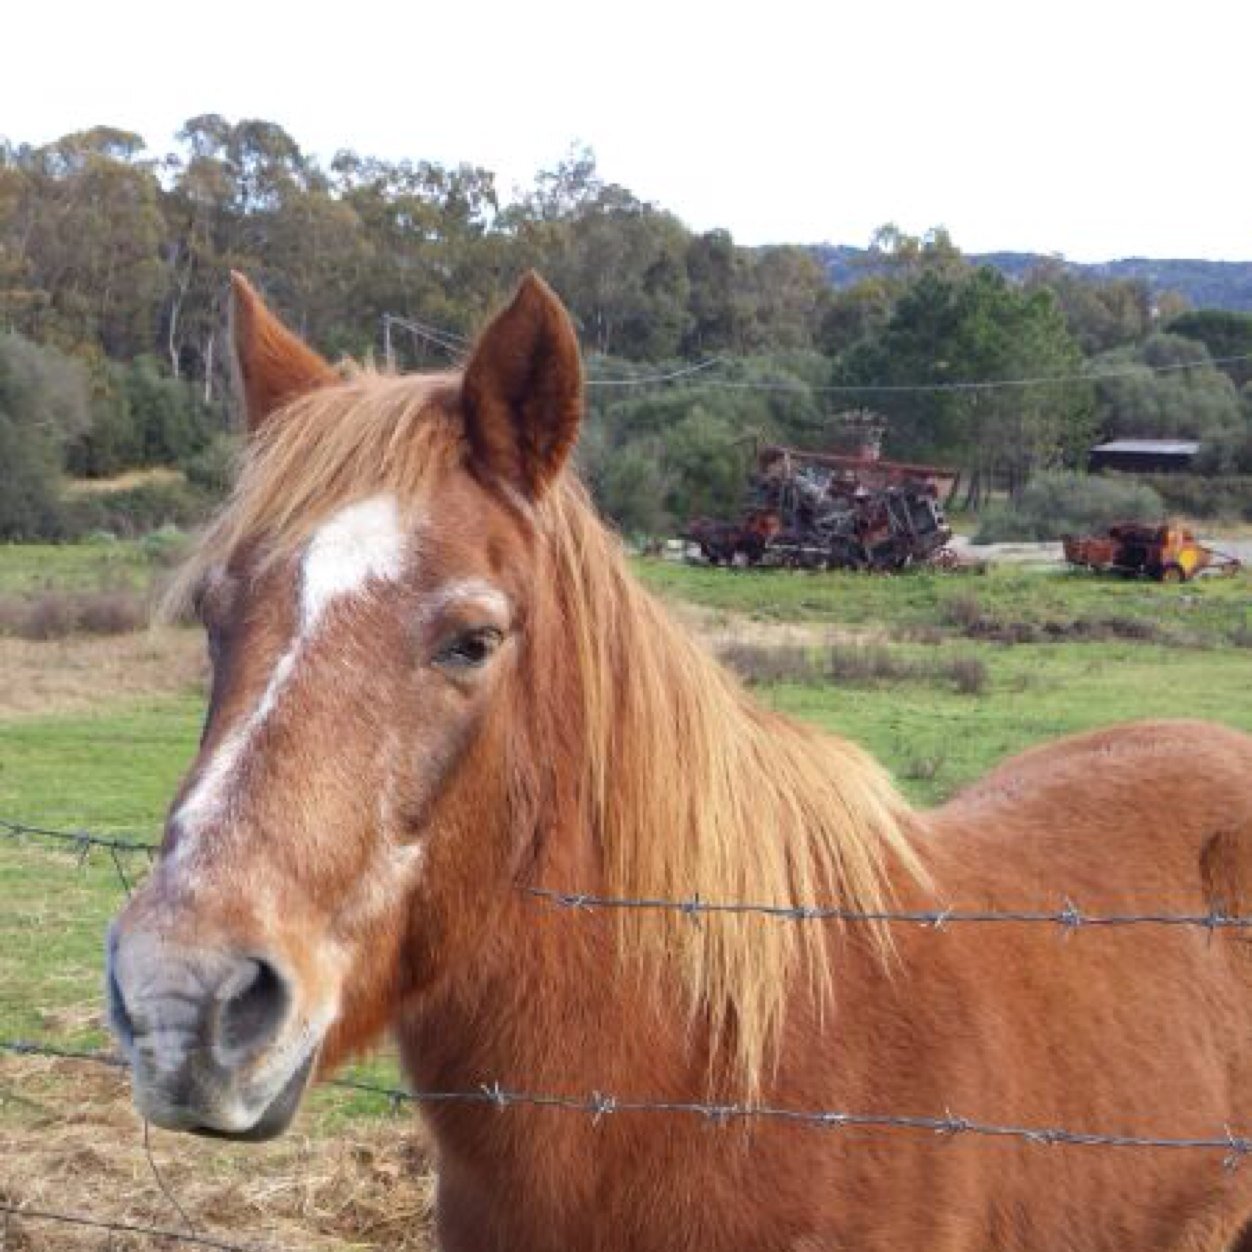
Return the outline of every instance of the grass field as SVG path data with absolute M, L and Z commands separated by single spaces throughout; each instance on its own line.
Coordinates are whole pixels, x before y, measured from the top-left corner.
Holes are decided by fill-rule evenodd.
M 1143 716 L 1200 716 L 1252 729 L 1252 584 L 1246 577 L 1175 587 L 1001 568 L 980 576 L 920 575 L 900 578 L 717 571 L 640 560 L 639 576 L 717 642 L 750 639 L 757 648 L 784 637 L 820 652 L 831 638 L 867 640 L 914 665 L 909 677 L 837 684 L 818 680 L 765 684 L 758 692 L 770 704 L 862 742 L 894 770 L 904 790 L 918 803 L 936 803 L 1016 749 L 1074 730 Z M 0 816 L 35 824 L 156 838 L 165 806 L 195 747 L 202 711 L 198 644 L 186 631 L 149 642 L 150 668 L 135 685 L 111 684 L 91 640 L 40 643 L 0 639 Z M 384 1118 L 385 1102 L 321 1095 L 302 1116 L 297 1136 L 261 1153 L 158 1135 L 159 1157 L 179 1183 L 179 1197 L 207 1222 L 292 1248 L 425 1248 L 430 1179 L 411 1168 L 421 1153 Z M 100 1006 L 100 939 L 122 891 L 114 864 L 97 852 L 80 867 L 67 852 L 0 839 L 0 1039 L 31 1038 L 71 1046 L 104 1044 Z M 34 1204 L 50 1175 L 71 1189 L 72 1207 L 169 1223 L 170 1213 L 139 1152 L 137 1127 L 114 1075 L 83 1075 L 79 1065 L 0 1057 L 0 1137 L 20 1146 L 0 1152 L 0 1193 Z M 49 588 L 84 588 L 119 579 L 141 588 L 159 574 L 163 562 L 139 544 L 0 549 L 0 593 L 26 594 Z M 926 667 L 947 657 L 980 661 L 986 677 L 971 694 L 925 678 Z M 73 1171 L 62 1162 L 66 1142 L 93 1129 L 119 1146 Z M 46 700 L 4 699 L 45 672 Z M 25 1247 L 99 1247 L 59 1232 Z M 396 1078 L 386 1057 L 363 1071 L 387 1083 Z M 403 1205 L 411 1220 L 398 1225 L 387 1216 Z M 128 858 L 127 873 L 142 874 L 144 857 Z

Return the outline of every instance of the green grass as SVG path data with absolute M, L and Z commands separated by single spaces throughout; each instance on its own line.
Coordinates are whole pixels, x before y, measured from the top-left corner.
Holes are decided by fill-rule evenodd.
M 158 841 L 163 814 L 181 776 L 194 756 L 203 710 L 199 697 L 153 700 L 97 716 L 0 722 L 0 816 L 43 826 L 133 837 L 146 842 Z M 0 1038 L 32 1039 L 67 1046 L 104 1046 L 108 1041 L 100 1019 L 102 947 L 106 926 L 123 902 L 125 889 L 108 851 L 93 850 L 80 865 L 75 853 L 32 837 L 19 843 L 0 838 Z M 386 1100 L 368 1094 L 337 1091 L 320 1096 L 314 1106 L 320 1124 L 389 1110 Z M 393 1059 L 384 1056 L 351 1068 L 349 1076 L 383 1085 L 397 1086 L 400 1077 Z M 121 869 L 132 883 L 141 881 L 148 867 L 142 853 L 120 853 Z
M 859 741 L 895 771 L 906 793 L 917 803 L 935 803 L 1013 751 L 1082 728 L 1146 716 L 1199 716 L 1252 730 L 1252 649 L 1219 646 L 1252 615 L 1252 591 L 1246 580 L 1215 580 L 1182 588 L 1002 569 L 981 577 L 923 575 L 897 578 L 715 571 L 640 560 L 640 574 L 664 595 L 755 618 L 879 627 L 902 638 L 943 618 L 950 598 L 974 594 L 985 612 L 1006 620 L 1035 621 L 1122 616 L 1174 624 L 1207 645 L 1197 650 L 1132 642 L 1066 642 L 1012 646 L 944 636 L 938 644 L 890 643 L 911 655 L 978 656 L 988 667 L 987 687 L 980 695 L 963 695 L 933 682 L 911 680 L 878 686 L 782 685 L 762 690 L 762 700 Z M 202 710 L 199 698 L 188 694 L 116 706 L 99 715 L 0 721 L 0 815 L 39 824 L 156 838 L 166 805 L 195 750 Z M 68 1044 L 101 1044 L 101 944 L 105 928 L 123 895 L 108 853 L 94 852 L 81 867 L 67 851 L 0 839 L 0 1037 L 31 1037 Z M 145 578 L 151 563 L 133 544 L 91 548 L 0 548 L 0 588 L 26 588 L 51 577 L 60 585 L 93 585 L 106 570 Z M 319 1125 L 388 1108 L 378 1097 L 326 1093 L 312 1104 Z M 393 1060 L 383 1057 L 355 1073 L 388 1086 L 398 1081 Z M 136 876 L 144 871 L 144 857 L 132 855 L 124 864 Z
M 1181 586 L 1167 586 L 1149 581 L 1097 577 L 1083 571 L 995 568 L 984 574 L 917 571 L 894 578 L 845 572 L 816 573 L 782 570 L 725 570 L 641 557 L 632 563 L 642 581 L 663 597 L 766 621 L 803 621 L 897 630 L 942 624 L 954 600 L 976 598 L 986 615 L 1002 621 L 1026 621 L 1039 624 L 1115 618 L 1152 622 L 1206 642 L 1225 643 L 1236 630 L 1252 631 L 1252 579 L 1246 574 L 1232 578 L 1206 578 Z
M 151 579 L 154 567 L 154 555 L 162 549 L 159 542 L 117 540 L 97 543 L 57 544 L 0 544 L 0 594 L 29 592 L 49 588 L 60 590 L 88 590 L 104 585 L 127 585 L 138 588 L 146 587 Z
M 770 689 L 762 696 L 775 707 L 857 740 L 893 770 L 905 793 L 918 804 L 938 803 L 1005 757 L 1028 746 L 1067 734 L 1119 721 L 1155 717 L 1200 717 L 1252 731 L 1252 651 L 1235 649 L 1192 651 L 1128 644 L 1070 644 L 1009 647 L 963 643 L 940 645 L 960 655 L 978 655 L 989 668 L 986 692 L 973 697 L 930 684 L 909 683 L 869 689 L 842 689 L 831 686 L 785 685 Z

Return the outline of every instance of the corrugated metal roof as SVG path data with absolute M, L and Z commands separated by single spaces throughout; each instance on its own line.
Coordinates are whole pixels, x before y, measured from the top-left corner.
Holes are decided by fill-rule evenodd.
M 1199 450 L 1199 441 L 1172 439 L 1118 439 L 1092 447 L 1091 452 L 1114 453 L 1133 453 L 1194 456 Z

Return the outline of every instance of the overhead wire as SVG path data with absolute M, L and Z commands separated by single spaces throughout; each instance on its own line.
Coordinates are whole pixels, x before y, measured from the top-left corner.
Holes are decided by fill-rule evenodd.
M 1146 373 L 1159 375 L 1198 369 L 1252 362 L 1252 352 L 1202 360 L 1155 365 L 1135 364 L 1113 369 L 1073 373 L 980 380 L 974 379 L 895 383 L 860 383 L 812 384 L 789 380 L 701 378 L 697 385 L 703 389 L 781 393 L 850 395 L 863 394 L 941 394 L 1073 385 L 1138 377 Z M 671 370 L 636 376 L 587 378 L 587 386 L 625 389 L 674 383 L 736 364 L 733 359 L 719 355 Z M 459 360 L 471 342 L 460 334 L 392 314 L 383 314 L 384 323 L 400 326 Z

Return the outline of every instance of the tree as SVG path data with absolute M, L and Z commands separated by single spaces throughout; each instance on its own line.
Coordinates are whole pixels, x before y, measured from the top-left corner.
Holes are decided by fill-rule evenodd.
M 1119 436 L 1182 437 L 1210 440 L 1242 427 L 1244 422 L 1239 393 L 1230 377 L 1210 364 L 1209 352 L 1200 341 L 1177 335 L 1155 334 L 1139 346 L 1108 353 L 1092 361 L 1092 372 L 1104 375 L 1097 384 L 1097 419 L 1101 433 L 1108 438 Z
M 1141 341 L 1152 331 L 1153 311 L 1151 295 L 1146 283 L 1137 279 L 1115 279 L 1100 281 L 1078 275 L 1058 260 L 1038 264 L 1026 277 L 1025 285 L 1028 290 L 1045 289 L 1053 292 L 1071 334 L 1086 354 L 1096 354 Z
M 1172 319 L 1165 327 L 1167 333 L 1195 340 L 1203 344 L 1211 357 L 1217 360 L 1240 357 L 1245 359 L 1230 361 L 1220 367 L 1240 389 L 1252 381 L 1252 314 L 1214 309 L 1201 309 L 1185 313 Z
M 1003 476 L 1015 491 L 1034 470 L 1073 460 L 1088 444 L 1092 428 L 1090 387 L 1083 382 L 1019 385 L 1021 381 L 1069 378 L 1082 374 L 1083 359 L 1051 294 L 1047 290 L 1024 291 L 1014 287 L 996 271 L 987 266 L 977 270 L 925 271 L 906 288 L 881 332 L 851 348 L 836 361 L 835 382 L 866 389 L 855 398 L 876 404 L 889 418 L 888 451 L 908 458 L 957 464 L 969 471 L 969 503 L 978 504 L 993 476 Z M 1005 386 L 952 386 L 971 383 L 1009 383 Z
M 80 366 L 51 349 L 42 348 L 17 335 L 0 335 L 0 537 L 9 540 L 57 536 L 61 528 L 59 497 L 62 443 L 84 429 L 88 416 L 85 376 Z

